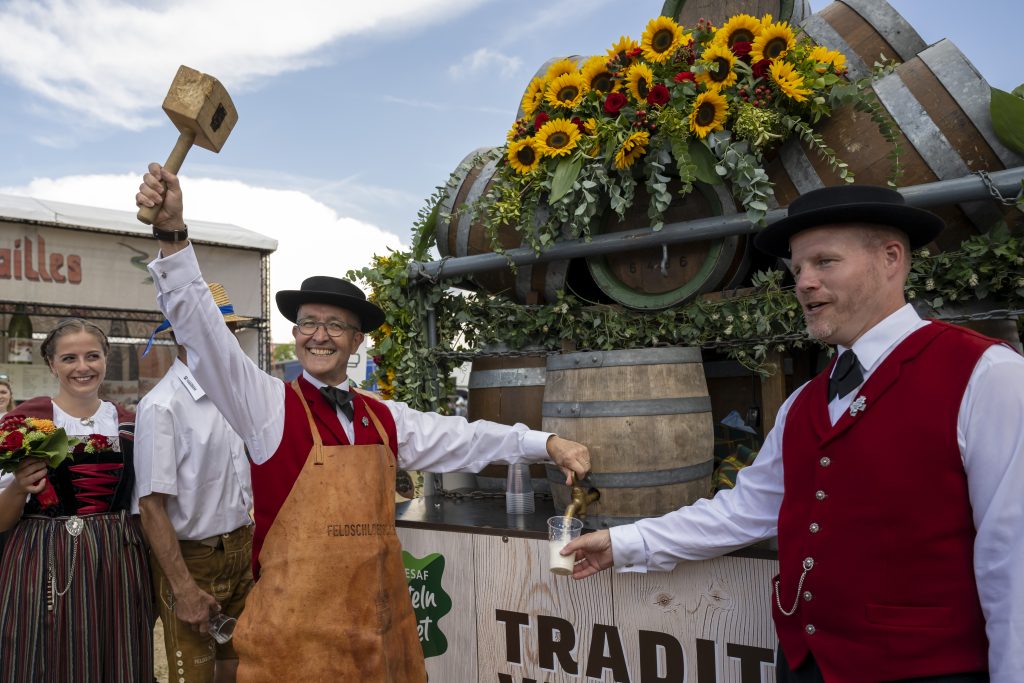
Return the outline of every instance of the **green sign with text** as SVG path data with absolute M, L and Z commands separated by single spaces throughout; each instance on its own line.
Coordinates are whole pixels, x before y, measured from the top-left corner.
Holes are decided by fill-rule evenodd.
M 420 559 L 403 550 L 403 562 L 411 600 L 417 623 L 419 637 L 425 657 L 439 656 L 447 651 L 448 643 L 446 637 L 439 627 L 439 620 L 450 611 L 452 606 L 451 597 L 442 589 L 442 578 L 446 559 L 439 553 L 434 553 Z

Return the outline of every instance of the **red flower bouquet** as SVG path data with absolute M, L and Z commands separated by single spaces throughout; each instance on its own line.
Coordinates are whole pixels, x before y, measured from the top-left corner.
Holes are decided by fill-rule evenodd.
M 69 439 L 64 429 L 56 427 L 51 420 L 31 417 L 10 416 L 0 421 L 0 472 L 11 473 L 27 458 L 33 457 L 43 459 L 51 469 L 59 466 L 66 458 L 71 457 L 68 449 L 79 445 L 77 440 Z M 35 497 L 44 508 L 57 504 L 58 498 L 51 484 L 47 481 L 45 488 Z

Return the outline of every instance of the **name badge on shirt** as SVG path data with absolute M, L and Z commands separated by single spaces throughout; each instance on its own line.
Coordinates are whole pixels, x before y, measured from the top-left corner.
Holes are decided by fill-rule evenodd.
M 205 392 L 187 369 L 181 367 L 176 362 L 175 367 L 175 371 L 178 378 L 188 391 L 193 399 L 197 401 L 205 395 Z

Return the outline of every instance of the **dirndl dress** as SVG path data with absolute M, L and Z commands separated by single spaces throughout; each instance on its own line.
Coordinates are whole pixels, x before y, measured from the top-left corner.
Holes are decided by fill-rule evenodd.
M 0 683 L 153 683 L 153 613 L 147 552 L 139 520 L 129 514 L 134 478 L 132 463 L 132 424 L 121 424 L 110 448 L 94 453 L 78 453 L 49 473 L 49 480 L 58 502 L 45 505 L 38 499 L 47 497 L 46 492 L 30 498 L 19 523 L 12 529 L 0 565 Z

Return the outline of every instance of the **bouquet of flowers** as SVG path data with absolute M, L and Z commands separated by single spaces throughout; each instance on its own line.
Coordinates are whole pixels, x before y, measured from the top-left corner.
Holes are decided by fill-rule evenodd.
M 57 428 L 51 420 L 29 417 L 9 416 L 0 421 L 0 472 L 12 473 L 25 458 L 34 457 L 44 459 L 50 468 L 57 468 L 69 455 L 69 449 L 79 445 L 77 440 L 69 439 L 64 429 Z
M 68 450 L 75 449 L 81 444 L 77 439 L 70 438 L 65 430 L 57 428 L 52 421 L 39 418 L 28 418 L 17 416 L 9 416 L 0 421 L 0 472 L 12 472 L 27 458 L 39 458 L 46 461 L 47 468 L 54 468 L 71 456 Z M 60 502 L 51 483 L 47 480 L 44 488 L 35 498 L 44 509 Z
M 678 194 L 686 195 L 697 181 L 714 184 L 727 180 L 752 221 L 762 220 L 773 192 L 761 157 L 794 133 L 824 156 L 840 178 L 853 183 L 853 175 L 810 126 L 841 104 L 866 101 L 866 84 L 846 81 L 845 57 L 800 35 L 786 23 L 739 13 L 717 28 L 703 20 L 689 30 L 665 15 L 650 20 L 639 42 L 623 36 L 604 54 L 579 62 L 569 58 L 557 61 L 529 84 L 521 104 L 521 114 L 508 132 L 506 144 L 493 153 L 498 165 L 492 187 L 470 209 L 496 237 L 498 226 L 513 225 L 536 250 L 561 237 L 587 236 L 592 219 L 609 206 L 622 218 L 633 202 L 639 181 L 644 183 L 650 200 L 648 214 L 654 230 L 662 228 L 663 216 L 673 197 L 668 184 L 678 182 Z

